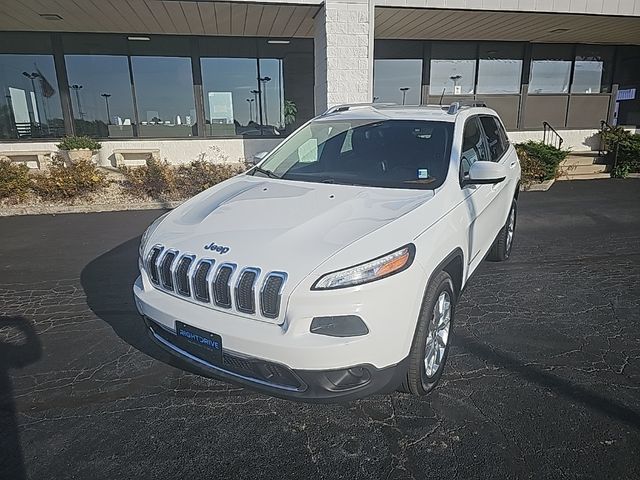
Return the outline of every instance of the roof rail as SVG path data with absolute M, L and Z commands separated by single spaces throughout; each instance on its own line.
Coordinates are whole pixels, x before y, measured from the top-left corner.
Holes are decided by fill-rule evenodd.
M 355 108 L 373 107 L 396 106 L 398 104 L 392 103 L 354 103 L 352 104 L 342 104 L 336 105 L 327 109 L 322 115 L 327 115 L 333 113 L 347 111 Z
M 466 107 L 468 108 L 473 107 L 488 107 L 484 101 L 470 100 L 472 101 L 461 101 L 453 102 L 449 107 L 447 111 L 448 114 L 456 114 L 461 108 Z

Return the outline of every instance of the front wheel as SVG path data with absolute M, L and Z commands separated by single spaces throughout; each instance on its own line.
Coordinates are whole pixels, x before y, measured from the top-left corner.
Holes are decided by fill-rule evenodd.
M 455 309 L 455 297 L 452 279 L 447 272 L 440 272 L 431 283 L 427 290 L 423 303 L 413 343 L 409 356 L 409 364 L 406 376 L 401 386 L 402 391 L 418 395 L 424 395 L 430 392 L 436 385 L 443 372 L 449 349 L 449 342 L 451 334 L 451 326 Z
M 515 231 L 517 216 L 517 204 L 515 199 L 514 199 L 506 222 L 500 231 L 488 255 L 488 259 L 492 261 L 506 261 L 510 257 Z

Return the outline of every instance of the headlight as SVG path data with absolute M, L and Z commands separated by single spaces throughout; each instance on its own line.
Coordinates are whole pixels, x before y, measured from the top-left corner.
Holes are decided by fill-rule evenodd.
M 312 290 L 323 290 L 344 288 L 363 284 L 378 280 L 400 272 L 408 268 L 412 263 L 415 253 L 415 247 L 412 243 L 401 248 L 371 261 L 338 271 L 329 273 L 323 276 L 312 286 Z
M 144 252 L 146 248 L 146 245 L 150 237 L 155 231 L 160 224 L 169 213 L 169 211 L 156 219 L 145 231 L 142 236 L 139 247 L 139 257 L 142 259 Z

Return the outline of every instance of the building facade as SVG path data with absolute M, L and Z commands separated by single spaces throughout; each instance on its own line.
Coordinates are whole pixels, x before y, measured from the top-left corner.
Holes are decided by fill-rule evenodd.
M 96 160 L 103 165 L 116 165 L 119 160 L 152 153 L 175 163 L 203 159 L 238 162 L 275 145 L 298 126 L 330 106 L 342 103 L 381 102 L 412 104 L 446 104 L 459 100 L 482 100 L 500 113 L 513 139 L 540 138 L 544 121 L 559 131 L 574 150 L 597 148 L 595 136 L 603 120 L 636 129 L 640 124 L 640 0 L 299 0 L 295 2 L 267 1 L 155 0 L 59 0 L 54 4 L 29 0 L 0 4 L 0 155 L 16 159 L 53 152 L 59 137 L 76 133 L 100 139 L 104 145 Z

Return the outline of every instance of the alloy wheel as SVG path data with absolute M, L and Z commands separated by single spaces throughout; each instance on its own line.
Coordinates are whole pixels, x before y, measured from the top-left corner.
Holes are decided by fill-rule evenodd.
M 512 207 L 511 211 L 510 211 L 507 229 L 506 247 L 506 251 L 509 252 L 513 241 L 515 226 L 515 209 Z
M 448 291 L 443 291 L 440 294 L 434 306 L 432 320 L 429 326 L 429 332 L 427 336 L 424 361 L 425 371 L 427 377 L 433 377 L 438 371 L 443 362 L 448 342 L 450 329 L 451 317 L 451 298 Z

